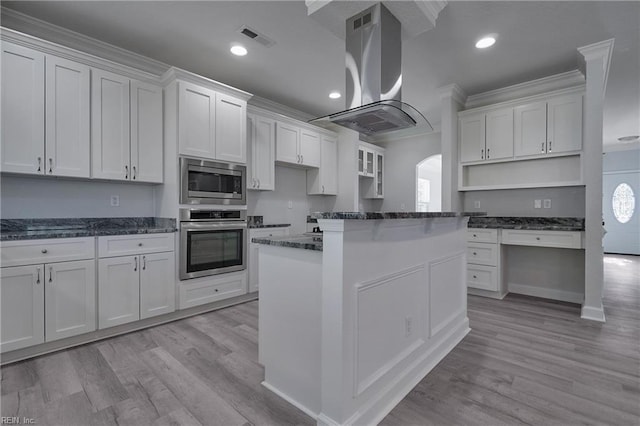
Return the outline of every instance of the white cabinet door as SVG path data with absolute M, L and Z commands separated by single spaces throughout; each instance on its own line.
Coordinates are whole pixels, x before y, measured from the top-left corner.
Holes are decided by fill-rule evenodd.
M 98 284 L 98 328 L 102 329 L 134 321 L 139 319 L 139 256 L 124 256 L 119 257 L 99 259 Z
M 364 160 L 365 158 L 364 167 L 364 175 L 369 177 L 373 177 L 374 175 L 375 154 L 373 151 L 366 149 L 364 152 Z
M 45 298 L 46 302 L 45 317 L 45 329 L 46 341 L 51 341 L 93 331 L 96 329 L 96 320 L 95 311 L 96 307 L 95 290 L 96 286 L 95 275 L 95 260 L 90 260 L 45 264 Z
M 44 265 L 25 266 L 0 268 L 0 294 L 1 306 L 0 317 L 1 321 L 0 328 L 0 352 L 5 352 L 30 346 L 44 342 Z
M 548 100 L 547 105 L 547 153 L 553 153 L 579 151 L 582 149 L 582 94 L 573 94 L 569 95 L 556 97 Z
M 129 180 L 131 175 L 130 164 L 130 96 L 129 79 L 120 75 L 93 69 L 92 74 L 91 120 L 92 150 L 92 177 L 116 180 Z
M 274 120 L 258 116 L 252 116 L 252 122 L 250 128 L 252 129 L 251 144 L 251 163 L 249 168 L 251 174 L 248 181 L 249 189 L 266 190 L 275 190 L 275 155 L 276 151 L 275 146 L 276 122 Z
M 219 160 L 246 164 L 246 102 L 233 97 L 218 93 L 216 94 L 215 117 L 215 158 Z
M 337 169 L 337 138 L 321 135 L 321 154 L 322 156 L 320 170 L 321 177 L 322 193 L 326 195 L 337 195 L 338 188 Z
M 1 66 L 1 93 L 1 138 L 0 142 L 1 148 L 1 170 L 5 172 L 36 174 L 44 174 L 44 125 L 45 103 L 45 54 L 3 41 L 2 45 Z
M 490 160 L 513 158 L 514 148 L 513 108 L 506 108 L 498 110 L 491 111 L 486 114 L 486 136 L 485 140 L 486 144 L 485 159 Z
M 45 170 L 46 174 L 58 176 L 90 177 L 90 166 L 91 162 L 90 153 L 90 70 L 88 66 L 52 56 L 47 56 L 46 61 L 46 136 L 45 150 L 46 158 Z
M 547 105 L 545 101 L 541 101 L 524 105 L 518 106 L 514 108 L 514 152 L 516 157 L 538 155 L 546 153 L 547 132 L 546 121 L 547 116 L 546 107 Z
M 375 158 L 375 176 L 374 180 L 375 188 L 375 198 L 384 198 L 384 155 L 381 153 L 376 153 Z
M 190 83 L 178 82 L 178 120 L 179 154 L 188 155 L 210 159 L 215 159 L 215 133 L 216 129 L 215 120 L 216 92 Z
M 479 161 L 485 158 L 485 113 L 479 113 L 462 117 L 459 119 L 460 161 L 465 162 Z
M 276 160 L 278 161 L 296 164 L 300 164 L 301 160 L 300 159 L 298 147 L 299 147 L 300 131 L 297 127 L 281 122 L 277 122 L 276 127 Z
M 143 255 L 139 256 L 140 260 L 140 319 L 152 317 L 157 315 L 169 313 L 175 311 L 176 284 L 175 275 L 175 252 L 164 252 Z
M 318 133 L 305 129 L 301 129 L 300 134 L 300 138 L 299 153 L 301 157 L 301 164 L 312 167 L 320 167 L 321 157 L 320 138 Z
M 163 101 L 162 88 L 157 86 L 137 81 L 131 81 L 131 180 L 152 183 L 163 183 Z

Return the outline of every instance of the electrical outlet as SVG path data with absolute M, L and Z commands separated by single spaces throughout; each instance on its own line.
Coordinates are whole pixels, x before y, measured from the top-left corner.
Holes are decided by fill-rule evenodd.
M 411 335 L 412 329 L 412 316 L 411 318 L 410 316 L 405 318 L 405 337 L 409 337 Z
M 477 201 L 474 201 L 474 208 L 479 209 L 481 208 L 481 202 L 479 200 L 475 200 Z
M 118 207 L 120 204 L 119 199 L 119 195 L 112 195 L 110 198 L 110 206 L 114 207 Z
M 543 207 L 546 209 L 550 209 L 551 207 L 551 199 L 544 199 L 543 202 Z
M 541 200 L 537 199 L 535 200 L 534 201 L 534 208 L 536 209 L 540 209 L 542 206 Z
M 292 209 L 293 207 L 293 203 L 290 199 L 288 202 L 288 209 Z

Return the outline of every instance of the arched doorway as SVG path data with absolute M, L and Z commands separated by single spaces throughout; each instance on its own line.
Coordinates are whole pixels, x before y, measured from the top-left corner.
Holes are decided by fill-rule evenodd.
M 416 211 L 421 212 L 441 212 L 442 188 L 442 155 L 438 154 L 428 157 L 416 166 Z

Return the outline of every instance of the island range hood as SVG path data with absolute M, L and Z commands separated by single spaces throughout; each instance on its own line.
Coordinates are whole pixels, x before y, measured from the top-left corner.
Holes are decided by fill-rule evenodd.
M 401 101 L 402 83 L 401 61 L 402 57 L 401 32 L 401 24 L 385 6 L 379 3 L 346 20 L 346 102 L 347 110 L 312 120 L 311 123 L 321 125 L 332 123 L 351 129 L 367 136 L 415 127 L 424 127 L 432 131 L 431 125 L 421 113 L 411 106 Z

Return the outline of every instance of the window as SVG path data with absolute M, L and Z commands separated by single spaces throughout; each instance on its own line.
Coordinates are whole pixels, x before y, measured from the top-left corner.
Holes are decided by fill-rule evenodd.
M 633 215 L 635 208 L 635 197 L 632 188 L 626 183 L 621 183 L 615 188 L 612 198 L 612 205 L 615 218 L 621 223 L 627 223 Z
M 430 180 L 421 178 L 418 178 L 417 183 L 417 193 L 416 212 L 427 212 L 428 210 L 430 198 Z

